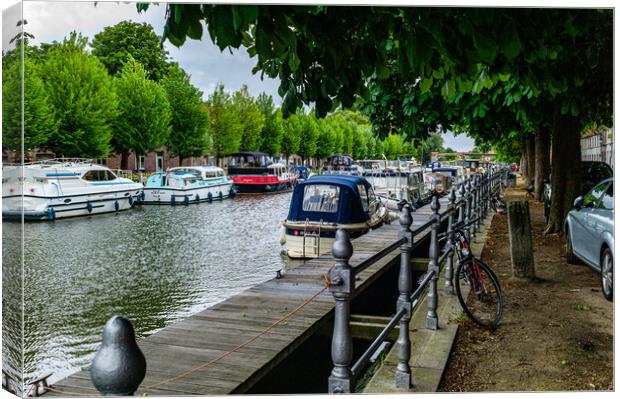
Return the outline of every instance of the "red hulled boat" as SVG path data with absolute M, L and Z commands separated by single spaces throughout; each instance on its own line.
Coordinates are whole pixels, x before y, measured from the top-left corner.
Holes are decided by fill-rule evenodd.
M 230 160 L 227 171 L 229 176 L 233 181 L 239 193 L 268 193 L 281 192 L 290 190 L 295 182 L 296 178 L 294 174 L 290 173 L 286 165 L 278 163 L 273 163 L 271 159 L 267 154 L 259 152 L 238 152 L 230 155 Z

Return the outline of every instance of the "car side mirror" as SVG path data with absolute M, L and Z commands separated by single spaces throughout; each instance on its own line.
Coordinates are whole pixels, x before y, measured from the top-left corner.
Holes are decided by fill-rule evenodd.
M 573 207 L 577 209 L 580 209 L 582 207 L 584 198 L 582 197 L 584 196 L 580 196 L 576 198 L 573 204 Z

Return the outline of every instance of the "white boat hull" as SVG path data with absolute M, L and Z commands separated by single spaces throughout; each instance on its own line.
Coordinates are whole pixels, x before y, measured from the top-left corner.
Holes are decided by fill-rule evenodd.
M 230 196 L 233 185 L 233 182 L 208 186 L 198 187 L 186 189 L 161 187 L 157 188 L 144 188 L 144 204 L 185 204 L 203 202 L 208 202 L 227 198 Z
M 285 234 L 285 239 L 287 251 L 287 255 L 291 258 L 295 259 L 314 258 L 331 253 L 333 244 L 336 238 L 327 237 L 309 236 L 305 237 L 305 241 L 303 235 L 293 236 L 295 235 Z
M 10 218 L 21 219 L 22 213 L 25 220 L 52 220 L 63 218 L 89 215 L 112 212 L 117 212 L 129 209 L 140 200 L 141 188 L 132 188 L 132 189 L 107 192 L 100 191 L 95 193 L 49 197 L 31 195 L 3 197 L 2 210 L 3 218 Z

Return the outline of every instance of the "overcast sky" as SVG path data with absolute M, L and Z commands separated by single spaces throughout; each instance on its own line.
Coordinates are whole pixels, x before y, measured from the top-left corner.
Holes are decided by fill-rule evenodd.
M 114 25 L 124 20 L 150 23 L 158 35 L 162 35 L 165 19 L 165 4 L 152 4 L 146 12 L 137 13 L 135 3 L 107 2 L 28 1 L 23 3 L 23 14 L 28 23 L 24 29 L 35 36 L 33 44 L 46 43 L 63 40 L 73 30 L 80 32 L 91 40 L 96 33 L 102 31 L 104 27 Z M 228 91 L 236 91 L 246 84 L 252 95 L 256 96 L 262 92 L 272 95 L 276 104 L 280 103 L 281 99 L 277 92 L 279 81 L 265 77 L 261 80 L 260 73 L 255 75 L 251 72 L 256 63 L 256 59 L 251 59 L 244 49 L 231 53 L 226 49 L 223 53 L 212 43 L 205 27 L 202 41 L 189 39 L 179 49 L 168 42 L 164 44 L 169 56 L 191 75 L 191 82 L 203 91 L 205 99 L 215 88 L 218 83 L 223 83 Z M 15 25 L 20 18 L 19 5 L 7 9 L 3 2 L 3 11 L 2 38 L 3 50 L 10 48 L 9 41 L 18 31 Z M 444 135 L 444 146 L 459 151 L 470 150 L 473 146 L 473 140 L 463 135 L 454 136 L 450 133 Z

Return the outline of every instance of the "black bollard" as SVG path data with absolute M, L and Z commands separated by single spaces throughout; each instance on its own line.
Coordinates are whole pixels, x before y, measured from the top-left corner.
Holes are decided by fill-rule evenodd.
M 92 362 L 90 371 L 93 384 L 102 395 L 126 396 L 132 396 L 146 375 L 146 360 L 136 342 L 134 328 L 129 320 L 121 316 L 113 316 L 106 324 L 103 331 L 101 345 Z

